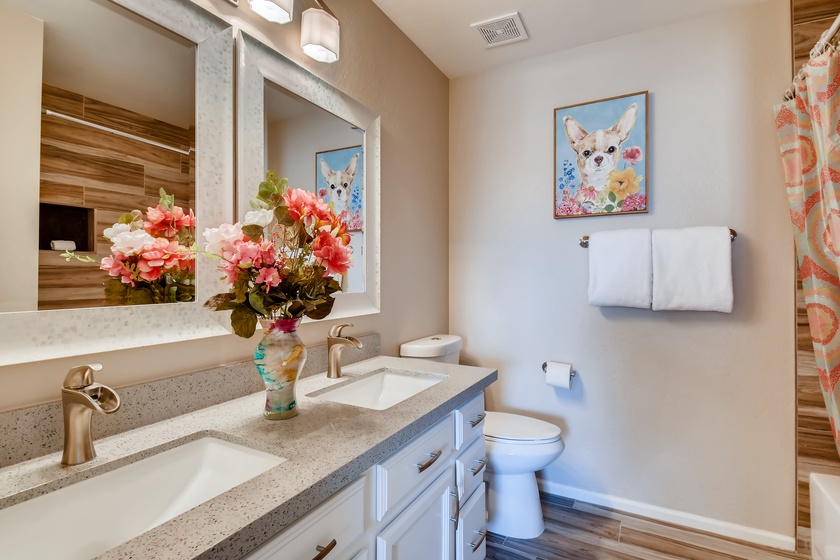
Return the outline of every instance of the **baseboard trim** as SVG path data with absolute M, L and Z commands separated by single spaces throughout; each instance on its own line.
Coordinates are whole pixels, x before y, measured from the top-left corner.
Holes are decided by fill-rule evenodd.
M 602 506 L 653 519 L 752 543 L 788 551 L 795 551 L 796 542 L 795 537 L 776 533 L 706 517 L 604 494 L 584 490 L 549 481 L 538 479 L 539 489 L 546 493 Z

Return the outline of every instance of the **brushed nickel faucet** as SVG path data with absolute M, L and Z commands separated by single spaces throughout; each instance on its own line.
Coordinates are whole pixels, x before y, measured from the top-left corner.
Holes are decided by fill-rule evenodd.
M 358 349 L 362 348 L 362 344 L 357 338 L 350 336 L 341 336 L 342 329 L 346 327 L 353 327 L 353 324 L 339 324 L 330 328 L 327 339 L 328 359 L 328 366 L 327 377 L 331 379 L 341 378 L 340 352 L 343 348 L 352 346 Z
M 90 364 L 71 368 L 66 376 L 62 389 L 62 400 L 64 424 L 64 447 L 62 464 L 70 466 L 89 462 L 96 457 L 91 434 L 91 418 L 93 411 L 103 414 L 111 414 L 119 410 L 121 403 L 119 395 L 111 388 L 95 382 L 93 373 L 102 369 L 101 364 Z

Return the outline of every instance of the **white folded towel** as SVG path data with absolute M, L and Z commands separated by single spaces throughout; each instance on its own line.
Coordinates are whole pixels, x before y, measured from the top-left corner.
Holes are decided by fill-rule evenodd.
M 75 251 L 76 245 L 74 241 L 70 240 L 52 240 L 50 243 L 52 250 L 71 251 Z
M 654 230 L 652 234 L 653 284 L 652 310 L 690 310 L 731 312 L 733 305 L 733 293 L 731 259 L 731 237 L 728 227 L 698 227 L 684 229 Z
M 652 301 L 651 234 L 650 229 L 625 229 L 592 233 L 589 240 L 589 304 L 597 306 L 619 306 L 649 309 Z

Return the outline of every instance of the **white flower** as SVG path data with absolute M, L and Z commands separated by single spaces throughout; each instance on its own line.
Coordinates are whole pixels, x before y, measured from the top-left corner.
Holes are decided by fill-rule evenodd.
M 245 214 L 243 222 L 244 225 L 257 225 L 264 228 L 271 223 L 274 218 L 273 211 L 268 209 L 261 209 L 249 211 Z
M 111 248 L 113 252 L 117 252 L 127 256 L 135 255 L 143 250 L 146 245 L 154 244 L 155 238 L 143 230 L 136 230 L 134 231 L 124 231 L 117 234 L 111 239 L 113 244 Z
M 205 251 L 216 255 L 220 255 L 231 245 L 233 241 L 240 240 L 243 236 L 240 223 L 234 224 L 223 224 L 218 228 L 207 228 L 204 232 L 204 236 L 207 242 L 205 246 Z
M 111 227 L 104 230 L 103 234 L 106 239 L 113 242 L 115 236 L 121 233 L 131 231 L 131 225 L 129 224 L 116 223 Z

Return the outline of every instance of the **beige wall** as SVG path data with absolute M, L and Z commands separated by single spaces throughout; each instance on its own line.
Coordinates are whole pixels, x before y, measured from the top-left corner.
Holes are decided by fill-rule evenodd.
M 300 13 L 308 6 L 297 3 L 294 23 L 282 27 L 253 20 L 245 1 L 238 9 L 221 1 L 195 0 L 200 4 L 247 27 L 249 31 L 274 42 L 279 50 L 382 115 L 381 235 L 382 239 L 382 313 L 354 319 L 350 333 L 381 332 L 383 353 L 395 355 L 402 341 L 447 329 L 448 179 L 448 81 L 370 0 L 345 0 L 330 7 L 341 22 L 341 60 L 331 66 L 307 59 L 299 49 Z M 98 379 L 118 386 L 143 380 L 162 377 L 248 358 L 257 342 L 232 336 L 65 359 L 38 362 L 35 355 L 31 364 L 0 368 L 0 411 L 57 398 L 61 382 L 69 366 L 96 360 L 106 366 Z M 307 343 L 324 342 L 328 328 L 337 321 L 303 325 L 302 336 Z
M 14 210 L 3 212 L 4 231 L 26 231 L 31 235 L 14 237 L 13 242 L 4 244 L 4 265 L 0 274 L 0 312 L 37 310 L 38 232 L 31 224 L 38 224 L 39 200 L 40 119 L 43 36 L 43 22 L 19 11 L 0 6 L 0 109 L 0 190 L 5 208 Z
M 791 546 L 794 527 L 794 355 L 793 248 L 772 111 L 788 84 L 790 68 L 788 0 L 772 0 L 503 67 L 452 81 L 450 93 L 450 331 L 466 337 L 465 356 L 469 363 L 499 368 L 500 380 L 489 389 L 489 408 L 523 412 L 555 422 L 563 428 L 566 450 L 542 475 L 548 490 L 603 501 L 648 515 Z M 733 247 L 735 298 L 734 313 L 667 312 L 590 306 L 587 302 L 588 258 L 577 238 L 599 230 L 639 227 L 661 228 L 725 224 L 740 233 Z M 552 220 L 553 108 L 644 90 L 650 90 L 649 161 L 650 214 Z M 547 388 L 540 365 L 545 360 L 572 361 L 579 375 L 571 392 Z

